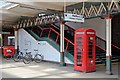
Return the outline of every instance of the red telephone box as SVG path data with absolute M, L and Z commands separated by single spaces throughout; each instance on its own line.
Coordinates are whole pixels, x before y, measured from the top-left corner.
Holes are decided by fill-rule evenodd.
M 84 72 L 91 72 L 96 70 L 96 66 L 95 62 L 96 58 L 96 40 L 95 38 L 96 34 L 95 30 L 86 28 L 81 28 L 75 31 L 75 35 L 74 40 L 75 40 L 74 51 L 74 70 L 76 70 Z

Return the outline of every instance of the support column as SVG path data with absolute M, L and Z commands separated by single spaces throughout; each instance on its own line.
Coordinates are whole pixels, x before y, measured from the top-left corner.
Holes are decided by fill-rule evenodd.
M 112 56 L 111 51 L 111 21 L 112 19 L 110 15 L 109 15 L 105 18 L 106 22 L 106 73 L 110 75 L 112 75 L 112 65 L 111 60 Z
M 0 47 L 4 46 L 3 45 L 2 34 L 2 33 L 1 31 L 0 37 L 1 41 L 0 39 Z
M 17 53 L 18 45 L 18 29 L 13 30 L 15 31 L 15 53 Z
M 0 36 L 0 52 L 2 55 L 3 56 L 2 50 L 3 44 L 2 33 L 1 31 Z
M 65 66 L 66 65 L 64 61 L 64 22 L 61 22 L 60 27 L 60 64 L 61 66 Z

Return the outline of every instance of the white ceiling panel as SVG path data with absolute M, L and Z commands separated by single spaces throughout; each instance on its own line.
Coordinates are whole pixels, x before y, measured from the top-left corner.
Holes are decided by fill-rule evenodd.
M 0 14 L 2 18 L 4 24 L 14 24 L 14 22 L 15 22 L 22 16 L 28 16 L 32 17 L 39 13 L 44 12 L 49 9 L 56 10 L 58 10 L 63 11 L 64 7 L 65 6 L 77 3 L 78 2 L 70 2 L 64 3 L 59 0 L 54 0 L 57 2 L 51 2 L 50 0 L 50 2 L 43 0 L 5 0 L 8 1 L 7 4 L 2 7 L 2 9 L 0 6 Z

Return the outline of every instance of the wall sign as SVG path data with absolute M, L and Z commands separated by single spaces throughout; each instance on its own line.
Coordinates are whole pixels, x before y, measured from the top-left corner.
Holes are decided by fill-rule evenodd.
M 64 21 L 68 21 L 77 22 L 84 22 L 84 20 L 83 15 L 79 15 L 70 13 L 64 13 Z
M 76 34 L 84 34 L 84 32 L 76 32 Z
M 96 34 L 93 32 L 87 32 L 87 34 Z

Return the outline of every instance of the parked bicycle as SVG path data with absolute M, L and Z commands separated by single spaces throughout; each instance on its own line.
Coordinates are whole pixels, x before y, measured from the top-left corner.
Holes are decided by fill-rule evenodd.
M 32 52 L 26 52 L 25 57 L 24 55 L 23 61 L 25 64 L 29 64 L 30 62 L 35 61 L 36 63 L 40 63 L 42 61 L 43 57 L 41 54 L 39 54 L 38 50 L 34 49 L 35 54 L 36 53 L 34 57 L 33 56 L 31 53 Z
M 14 53 L 13 59 L 15 62 L 19 62 L 19 61 L 23 60 L 23 54 L 24 53 L 20 52 L 19 48 L 15 54 Z
M 28 52 L 27 51 L 28 49 L 24 49 L 25 52 L 24 52 L 25 54 L 23 54 L 23 52 L 20 52 L 20 50 L 18 49 L 17 52 L 14 54 L 13 59 L 15 62 L 23 61 L 24 57 L 25 54 L 28 54 Z M 29 53 L 30 53 L 30 52 Z

